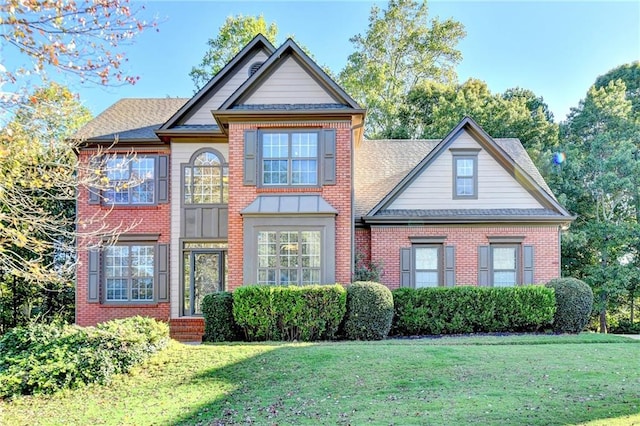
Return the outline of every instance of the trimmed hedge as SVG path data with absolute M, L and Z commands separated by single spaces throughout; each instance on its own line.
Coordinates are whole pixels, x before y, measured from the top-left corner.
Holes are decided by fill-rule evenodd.
M 506 288 L 493 288 L 463 286 L 459 287 L 441 288 L 399 289 L 392 291 L 395 305 L 395 314 L 391 334 L 398 336 L 452 334 L 487 332 L 524 332 L 537 331 L 549 326 L 552 322 L 555 310 L 555 300 L 553 291 L 543 286 L 533 286 Z
M 115 374 L 126 373 L 134 366 L 141 363 L 154 353 L 168 345 L 169 339 L 169 325 L 147 318 L 134 317 L 121 320 L 115 320 L 92 327 L 83 328 L 76 326 L 56 324 L 32 324 L 28 326 L 13 329 L 0 338 L 0 398 L 21 394 L 52 393 L 62 389 L 71 389 L 80 387 L 90 383 L 108 384 Z
M 394 299 L 390 290 L 384 285 L 374 282 L 361 282 L 353 282 L 347 289 L 347 310 L 344 325 L 344 331 L 347 339 L 352 340 L 380 340 L 385 338 L 389 333 L 392 323 L 394 311 Z
M 333 339 L 344 316 L 346 308 L 346 291 L 342 285 L 290 286 L 244 286 L 237 289 L 233 292 L 233 315 L 236 322 L 243 331 L 247 340 L 252 341 L 275 340 L 286 340 L 291 341 L 298 340 L 309 341 Z
M 556 305 L 557 307 L 554 318 L 553 327 L 555 332 L 560 333 L 580 333 L 588 323 L 593 307 L 593 293 L 591 288 L 584 282 L 575 278 L 560 278 L 549 281 L 545 286 L 555 290 Z
M 202 304 L 202 309 L 205 322 L 205 332 L 203 340 L 211 342 L 221 342 L 238 340 L 241 332 L 233 317 L 233 295 L 229 292 L 221 292 L 206 295 L 203 299 Z

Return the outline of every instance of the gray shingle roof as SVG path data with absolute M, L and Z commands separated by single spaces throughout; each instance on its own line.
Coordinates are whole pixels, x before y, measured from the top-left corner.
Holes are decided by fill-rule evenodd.
M 157 139 L 155 131 L 177 111 L 189 99 L 185 98 L 128 98 L 120 100 L 105 110 L 77 132 L 73 137 L 75 139 L 84 140 L 113 141 L 116 136 L 121 140 L 142 140 Z
M 354 184 L 355 190 L 355 218 L 363 217 L 376 206 L 390 191 L 398 185 L 405 176 L 419 164 L 424 157 L 434 149 L 441 140 L 365 140 L 357 150 L 355 157 Z M 517 165 L 521 167 L 547 194 L 553 197 L 552 192 L 529 157 L 519 140 L 515 138 L 493 139 Z M 433 215 L 444 211 L 434 211 Z M 432 213 L 421 212 L 427 215 Z M 468 210 L 466 214 L 471 214 Z M 410 215 L 418 214 L 414 212 Z

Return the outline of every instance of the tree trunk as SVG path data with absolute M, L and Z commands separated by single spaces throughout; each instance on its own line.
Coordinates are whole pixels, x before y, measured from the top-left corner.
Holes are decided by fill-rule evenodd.
M 607 332 L 607 317 L 606 313 L 607 299 L 606 293 L 602 292 L 600 296 L 601 306 L 599 320 L 600 318 L 600 333 L 602 333 L 606 334 Z

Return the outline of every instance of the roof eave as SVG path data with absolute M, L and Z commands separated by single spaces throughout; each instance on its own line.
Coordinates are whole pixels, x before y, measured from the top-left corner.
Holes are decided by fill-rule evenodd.
M 554 216 L 496 216 L 490 217 L 484 216 L 470 215 L 468 216 L 431 216 L 427 217 L 391 216 L 362 216 L 361 221 L 367 224 L 378 224 L 385 225 L 400 224 L 405 225 L 410 224 L 414 225 L 419 224 L 457 224 L 508 223 L 526 223 L 547 224 L 568 225 L 577 218 L 574 216 L 564 216 L 560 217 Z

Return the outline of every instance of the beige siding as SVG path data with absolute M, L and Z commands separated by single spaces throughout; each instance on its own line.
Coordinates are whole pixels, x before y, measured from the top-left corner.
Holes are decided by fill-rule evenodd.
M 194 152 L 202 148 L 209 147 L 215 149 L 223 155 L 226 161 L 228 161 L 228 144 L 224 143 L 174 143 L 171 147 L 171 165 L 170 169 L 171 189 L 171 251 L 170 276 L 171 317 L 176 318 L 180 316 L 180 280 L 181 271 L 179 268 L 179 264 L 181 249 L 179 242 L 181 227 L 181 199 L 182 195 L 181 180 L 181 165 L 188 162 Z
M 324 88 L 305 71 L 295 59 L 289 57 L 276 69 L 274 73 L 265 80 L 242 104 L 274 104 L 335 103 L 336 101 Z
M 225 84 L 216 91 L 200 108 L 187 118 L 184 124 L 191 125 L 201 125 L 216 124 L 211 112 L 213 110 L 217 110 L 235 91 L 249 76 L 248 72 L 251 65 L 256 62 L 264 62 L 267 58 L 267 54 L 263 51 L 257 51 L 254 55 L 244 66 L 236 71 Z
M 542 208 L 541 204 L 521 186 L 519 182 L 513 177 L 485 151 L 481 150 L 478 154 L 478 199 L 470 200 L 453 199 L 453 162 L 451 150 L 446 149 L 412 182 L 410 186 L 397 197 L 389 207 L 391 209 L 461 209 Z M 452 143 L 451 148 L 480 148 L 479 144 L 465 131 Z

